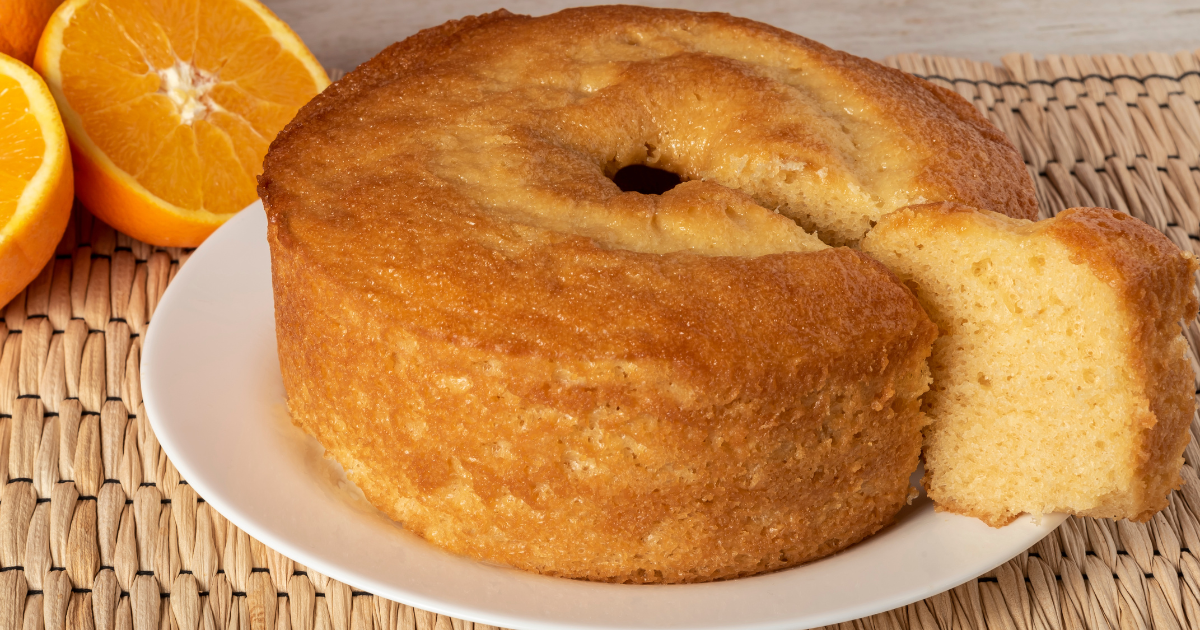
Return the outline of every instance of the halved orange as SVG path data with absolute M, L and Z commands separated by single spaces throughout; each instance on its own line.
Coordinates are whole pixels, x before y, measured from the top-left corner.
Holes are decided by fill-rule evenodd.
M 222 223 L 256 199 L 256 178 L 270 142 L 303 105 L 330 83 L 325 72 L 296 35 L 257 0 L 68 0 L 51 16 L 34 60 L 57 100 L 71 144 L 79 200 L 98 217 L 131 236 L 159 246 L 196 246 Z
M 52 96 L 41 78 L 29 67 L 7 55 L 0 54 L 0 307 L 7 303 L 35 278 L 52 256 L 68 222 L 73 198 L 72 170 L 66 135 Z

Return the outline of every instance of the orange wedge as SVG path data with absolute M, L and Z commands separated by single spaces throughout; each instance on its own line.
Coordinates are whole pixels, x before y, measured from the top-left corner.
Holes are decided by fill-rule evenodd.
M 52 256 L 67 224 L 73 199 L 72 170 L 66 135 L 52 96 L 40 77 L 29 67 L 6 55 L 0 53 L 0 307 L 7 303 L 35 278 Z
M 61 110 L 75 163 L 77 195 L 86 207 L 104 221 L 137 239 L 163 246 L 196 246 L 229 217 L 256 200 L 256 179 L 269 144 L 303 104 L 329 84 L 325 72 L 296 35 L 257 0 L 68 0 L 52 15 L 37 49 L 35 66 L 47 82 Z

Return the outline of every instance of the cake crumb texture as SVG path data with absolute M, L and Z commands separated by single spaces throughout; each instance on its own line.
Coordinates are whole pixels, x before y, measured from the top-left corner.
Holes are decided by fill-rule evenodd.
M 1192 285 L 1196 262 L 1155 229 L 1112 209 L 1076 208 L 1035 224 L 953 204 L 930 204 L 901 210 L 886 216 L 862 243 L 863 250 L 891 268 L 914 292 L 940 331 L 930 361 L 933 383 L 922 405 L 932 421 L 925 434 L 925 487 L 940 509 L 978 517 L 993 526 L 1005 525 L 1019 515 L 1056 512 L 1144 521 L 1167 504 L 1167 494 L 1177 486 L 1194 405 L 1193 378 L 1180 325 L 1193 319 L 1198 308 Z

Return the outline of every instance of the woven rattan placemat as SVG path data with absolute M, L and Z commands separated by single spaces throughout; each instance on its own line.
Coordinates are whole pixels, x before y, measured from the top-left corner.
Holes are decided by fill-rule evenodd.
M 247 536 L 198 497 L 165 457 L 150 429 L 141 400 L 139 361 L 143 333 L 164 290 L 189 253 L 152 247 L 115 232 L 80 209 L 76 213 L 56 257 L 32 285 L 0 313 L 0 630 L 355 630 L 464 629 L 474 624 L 417 610 L 361 592 L 309 570 Z M 1200 233 L 1200 61 L 1194 53 L 1046 58 L 1014 55 L 998 66 L 957 59 L 909 56 L 890 58 L 886 62 L 956 91 L 972 102 L 1015 142 L 1034 176 L 1043 217 L 1073 206 L 1106 206 L 1126 211 L 1163 231 L 1182 248 L 1192 249 Z M 1200 452 L 1194 441 L 1185 452 L 1184 487 L 1172 495 L 1170 507 L 1145 524 L 1073 518 L 1037 545 L 997 569 L 948 592 L 902 608 L 844 624 L 842 630 L 1200 630 L 1200 563 L 1190 550 L 1200 550 L 1200 481 L 1195 474 Z M 1193 349 L 1200 338 L 1195 324 L 1186 332 Z

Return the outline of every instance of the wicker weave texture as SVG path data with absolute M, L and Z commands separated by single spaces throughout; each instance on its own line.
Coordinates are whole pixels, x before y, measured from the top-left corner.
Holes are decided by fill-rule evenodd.
M 0 312 L 0 630 L 382 630 L 490 628 L 414 609 L 358 591 L 301 566 L 246 535 L 197 496 L 166 458 L 151 431 L 141 401 L 139 362 L 142 336 L 164 290 L 189 253 L 139 243 L 77 210 L 56 257 L 31 286 Z M 1073 206 L 1105 206 L 1124 210 L 1161 230 L 1190 251 L 1200 235 L 1200 62 L 1194 54 L 1090 57 L 1007 57 L 1002 67 L 956 59 L 902 56 L 886 62 L 961 93 L 1014 140 L 1034 175 L 1044 217 Z M 909 606 L 844 624 L 844 630 L 1200 630 L 1200 544 L 1200 481 L 1195 474 L 1200 452 L 1194 442 L 1186 450 L 1185 486 L 1173 495 L 1170 507 L 1147 524 L 1073 518 L 1033 548 L 995 570 L 953 590 Z M 1186 331 L 1193 349 L 1200 340 L 1200 328 Z

